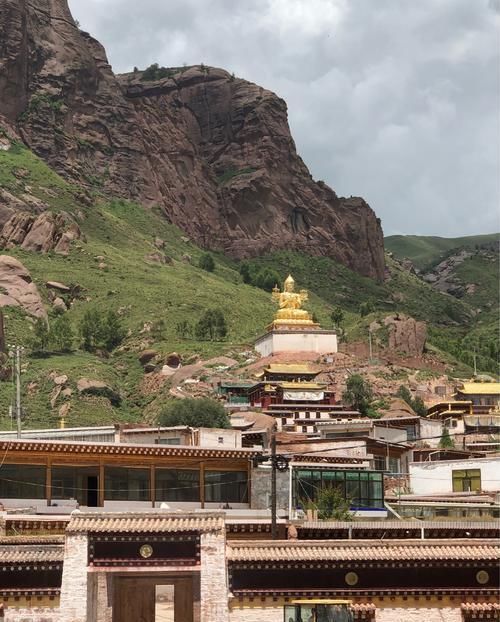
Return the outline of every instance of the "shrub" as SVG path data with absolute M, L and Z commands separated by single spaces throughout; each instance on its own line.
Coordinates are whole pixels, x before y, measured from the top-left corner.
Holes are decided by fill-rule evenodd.
M 55 350 L 61 352 L 68 352 L 72 350 L 73 345 L 74 335 L 70 320 L 67 315 L 63 314 L 56 318 L 51 327 L 50 332 L 50 341 Z
M 80 324 L 79 329 L 81 340 L 81 345 L 84 350 L 92 351 L 98 348 L 102 348 L 110 352 L 122 342 L 126 333 L 117 314 L 114 310 L 109 310 L 104 317 L 95 309 L 90 309 L 85 312 Z
M 373 396 L 371 386 L 368 382 L 364 380 L 362 376 L 358 374 L 353 374 L 348 379 L 346 385 L 346 390 L 341 397 L 343 401 L 359 411 L 363 415 L 367 415 Z
M 227 334 L 227 326 L 224 314 L 221 309 L 207 309 L 194 328 L 195 337 L 200 340 L 209 340 L 213 341 L 217 340 L 221 340 L 225 338 Z
M 193 427 L 224 428 L 229 428 L 230 424 L 228 416 L 223 406 L 219 403 L 208 398 L 187 398 L 180 400 L 173 400 L 167 403 L 161 412 L 159 418 L 160 425 L 167 426 L 172 426 L 185 425 Z
M 332 310 L 331 315 L 331 320 L 333 324 L 336 328 L 340 328 L 344 320 L 344 314 L 343 310 L 339 307 L 337 306 Z
M 47 322 L 44 318 L 38 318 L 35 322 L 34 329 L 30 345 L 32 350 L 37 353 L 45 353 L 49 344 L 50 337 L 49 328 Z
M 211 254 L 209 253 L 203 253 L 200 257 L 199 259 L 198 266 L 202 269 L 208 272 L 213 272 L 215 268 L 215 263 L 213 258 Z

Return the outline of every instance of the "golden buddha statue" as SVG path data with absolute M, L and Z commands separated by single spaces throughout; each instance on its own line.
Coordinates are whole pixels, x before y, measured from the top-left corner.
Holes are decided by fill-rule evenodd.
M 308 292 L 303 289 L 295 293 L 295 282 L 290 274 L 285 281 L 283 291 L 280 291 L 277 285 L 273 288 L 272 295 L 272 299 L 279 304 L 279 308 L 275 315 L 275 317 L 271 327 L 283 327 L 283 325 L 304 326 L 318 326 L 313 321 L 311 316 L 302 306 L 308 299 Z

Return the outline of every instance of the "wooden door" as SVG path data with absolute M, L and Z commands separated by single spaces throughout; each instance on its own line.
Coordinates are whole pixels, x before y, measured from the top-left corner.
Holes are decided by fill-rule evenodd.
M 122 576 L 115 577 L 113 595 L 113 622 L 193 622 L 193 582 L 191 577 L 150 576 L 149 577 L 139 576 L 126 577 Z

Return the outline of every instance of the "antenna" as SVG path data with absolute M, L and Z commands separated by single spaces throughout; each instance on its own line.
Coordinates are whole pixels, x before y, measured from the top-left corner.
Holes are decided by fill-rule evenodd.
M 17 438 L 21 438 L 21 419 L 22 415 L 21 392 L 21 352 L 25 349 L 21 346 L 9 345 L 9 356 L 14 359 L 14 363 L 16 383 L 15 410 L 16 416 Z

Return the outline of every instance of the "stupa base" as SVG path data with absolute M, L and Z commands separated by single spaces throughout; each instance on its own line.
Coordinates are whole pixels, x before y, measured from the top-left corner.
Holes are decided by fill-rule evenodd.
M 297 326 L 275 327 L 273 322 L 272 328 L 266 333 L 257 339 L 255 343 L 255 348 L 263 357 L 272 355 L 279 352 L 313 352 L 320 354 L 336 353 L 338 349 L 336 332 L 332 330 L 322 330 L 313 326 L 305 328 Z

